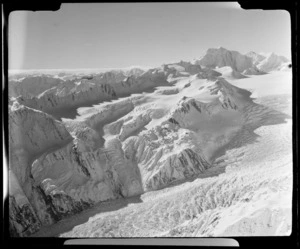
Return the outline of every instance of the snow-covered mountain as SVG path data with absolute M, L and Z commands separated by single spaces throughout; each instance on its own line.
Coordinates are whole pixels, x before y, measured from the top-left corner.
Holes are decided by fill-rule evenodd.
M 29 76 L 16 80 L 11 80 L 9 83 L 9 95 L 13 97 L 23 96 L 26 97 L 32 97 L 36 96 L 53 87 L 56 87 L 60 85 L 63 81 L 63 80 L 49 76 L 45 75 L 40 75 L 42 76 Z
M 14 90 L 11 95 L 13 97 L 17 95 L 17 99 L 20 104 L 46 112 L 60 118 L 62 110 L 69 108 L 77 108 L 81 106 L 86 106 L 104 101 L 118 98 L 128 96 L 135 93 L 140 93 L 144 91 L 150 91 L 159 86 L 167 86 L 172 79 L 178 77 L 184 77 L 198 73 L 203 78 L 219 77 L 221 74 L 209 68 L 202 69 L 199 65 L 195 65 L 188 62 L 182 62 L 164 65 L 158 68 L 150 69 L 145 72 L 137 71 L 139 72 L 125 71 L 125 72 L 116 70 L 84 77 L 77 77 L 71 80 L 67 80 L 55 79 L 56 85 L 47 84 L 48 89 L 43 88 L 45 77 L 41 76 L 35 77 L 36 81 L 41 86 L 33 89 L 25 86 L 26 94 L 21 95 L 15 94 Z M 14 87 L 15 83 L 13 80 L 12 84 Z M 22 84 L 24 80 L 17 84 Z
M 254 102 L 252 89 L 245 89 L 232 82 L 251 79 L 252 75 L 264 74 L 259 67 L 281 69 L 279 61 L 285 61 L 280 57 L 271 56 L 264 59 L 254 53 L 243 55 L 237 52 L 220 48 L 209 49 L 205 55 L 194 63 L 181 61 L 146 70 L 138 68 L 91 73 L 83 75 L 62 74 L 58 76 L 40 75 L 16 77 L 9 83 L 9 154 L 10 158 L 9 175 L 10 231 L 15 236 L 27 236 L 36 232 L 42 228 L 94 205 L 106 201 L 131 197 L 164 188 L 181 181 L 186 181 L 194 177 L 201 176 L 213 169 L 218 155 L 241 134 L 252 134 L 254 129 L 269 122 L 268 117 L 274 115 L 277 122 L 283 122 L 288 116 Z M 69 116 L 72 109 L 76 109 L 76 115 Z
M 260 61 L 257 65 L 257 66 L 261 71 L 268 72 L 281 70 L 286 64 L 287 63 L 289 62 L 288 59 L 283 56 L 276 55 L 274 52 L 267 57 Z
M 283 70 L 287 70 L 290 68 L 289 65 L 291 63 L 288 59 L 283 56 L 278 55 L 274 53 L 266 54 L 260 54 L 252 51 L 248 53 L 245 55 L 251 58 L 252 58 L 253 63 L 260 71 L 264 72 L 279 71 Z
M 262 54 L 256 53 L 252 51 L 244 55 L 236 51 L 228 50 L 222 47 L 218 48 L 212 48 L 208 49 L 206 53 L 202 57 L 195 61 L 196 64 L 206 67 L 214 68 L 231 67 L 233 72 L 232 76 L 238 78 L 242 77 L 237 73 L 241 73 L 244 75 L 261 75 L 273 71 L 283 70 L 288 68 L 287 65 L 291 62 L 283 56 L 276 55 L 274 52 L 266 56 Z M 236 76 L 233 75 L 236 74 Z
M 130 68 L 126 70 L 113 70 L 102 73 L 96 73 L 83 76 L 68 76 L 64 75 L 60 78 L 52 77 L 48 75 L 38 75 L 25 77 L 17 80 L 11 80 L 9 86 L 9 93 L 11 97 L 17 97 L 19 103 L 23 104 L 29 107 L 41 110 L 58 117 L 61 116 L 62 109 L 71 108 L 75 109 L 81 106 L 87 106 L 98 103 L 102 100 L 108 100 L 126 96 L 144 91 L 152 91 L 155 87 L 167 85 L 171 82 L 171 78 L 182 77 L 197 74 L 203 78 L 222 76 L 227 79 L 240 79 L 252 75 L 262 75 L 266 72 L 277 70 L 288 70 L 288 60 L 283 57 L 272 54 L 266 58 L 263 56 L 254 52 L 243 55 L 236 51 L 231 51 L 221 47 L 217 48 L 208 49 L 205 55 L 192 63 L 181 61 L 177 63 L 165 64 L 162 67 L 150 69 L 146 71 L 139 68 Z
M 247 55 L 243 55 L 236 51 L 231 51 L 221 47 L 217 48 L 211 48 L 207 50 L 205 55 L 194 62 L 202 66 L 214 68 L 219 67 L 223 67 L 228 66 L 232 68 L 234 70 L 241 73 L 242 72 L 247 69 L 253 67 L 254 65 L 251 58 L 246 56 Z
M 244 55 L 246 55 L 246 56 L 251 58 L 252 59 L 252 63 L 256 66 L 258 64 L 267 57 L 261 54 L 257 53 L 256 53 L 252 51 L 250 52 Z

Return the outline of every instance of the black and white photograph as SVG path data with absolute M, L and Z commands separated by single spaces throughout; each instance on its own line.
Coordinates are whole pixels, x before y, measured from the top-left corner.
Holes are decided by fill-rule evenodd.
M 9 233 L 10 237 L 45 238 L 186 238 L 272 236 L 290 236 L 292 232 L 292 196 L 293 192 L 292 79 L 291 21 L 289 12 L 282 10 L 245 10 L 236 2 L 146 2 L 142 3 L 62 3 L 58 11 L 14 11 L 9 15 L 8 36 L 8 133 L 7 197 L 9 204 Z

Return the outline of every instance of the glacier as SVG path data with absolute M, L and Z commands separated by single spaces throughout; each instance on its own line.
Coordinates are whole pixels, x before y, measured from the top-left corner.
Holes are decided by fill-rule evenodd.
M 237 150 L 242 146 L 236 143 L 244 138 L 256 140 L 254 131 L 266 126 L 278 125 L 291 118 L 291 114 L 256 101 L 267 90 L 262 88 L 264 80 L 279 74 L 290 74 L 286 58 L 272 54 L 268 57 L 252 52 L 245 55 L 221 47 L 207 50 L 206 54 L 193 62 L 182 61 L 148 69 L 133 68 L 92 73 L 63 73 L 52 75 L 44 73 L 24 74 L 12 77 L 9 83 L 9 179 L 10 231 L 13 236 L 31 236 L 48 227 L 54 226 L 57 222 L 79 214 L 100 204 L 130 198 L 145 196 L 171 188 L 178 189 L 174 185 L 195 179 L 201 185 L 201 180 L 206 183 L 205 177 L 222 165 L 222 158 L 230 148 Z M 162 232 L 161 236 L 175 236 L 187 228 L 181 222 L 176 231 Z M 224 231 L 220 228 L 216 229 L 226 234 L 237 232 L 238 224 Z M 186 217 L 191 217 L 206 209 L 200 205 L 200 210 L 193 211 L 197 204 Z M 210 234 L 204 230 L 193 235 Z M 227 171 L 234 164 L 227 164 Z M 153 235 L 153 227 L 147 233 Z M 281 91 L 273 88 L 274 94 Z M 288 85 L 286 93 L 290 93 Z M 138 232 L 136 236 L 144 236 Z

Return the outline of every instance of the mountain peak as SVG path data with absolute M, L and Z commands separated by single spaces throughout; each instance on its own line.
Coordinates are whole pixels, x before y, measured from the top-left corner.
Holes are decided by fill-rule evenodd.
M 231 51 L 224 48 L 222 47 L 218 47 L 220 48 L 211 48 L 206 51 L 208 52 L 195 63 L 199 64 L 201 66 L 213 68 L 228 66 L 229 66 L 233 69 L 239 72 L 242 72 L 247 69 L 253 66 L 252 59 L 248 57 L 245 55 L 243 55 L 236 51 Z
M 225 48 L 221 46 L 218 47 L 214 48 L 209 48 L 206 53 L 212 53 L 219 52 L 223 52 L 230 51 Z
M 262 70 L 260 71 L 268 72 L 276 70 L 280 70 L 284 63 L 288 62 L 288 59 L 283 56 L 279 56 L 273 52 L 270 54 L 263 60 L 257 65 L 258 69 Z
M 273 57 L 277 57 L 277 56 L 273 51 L 271 54 L 270 53 L 268 57 L 270 58 Z
M 227 49 L 221 46 L 220 46 L 216 49 L 222 50 L 226 50 L 227 52 Z
M 253 51 L 251 51 L 247 53 L 244 55 L 251 56 L 255 56 L 259 55 L 259 54 Z

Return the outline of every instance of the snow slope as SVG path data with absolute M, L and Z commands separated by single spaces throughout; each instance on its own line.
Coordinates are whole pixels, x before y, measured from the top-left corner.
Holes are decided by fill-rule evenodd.
M 246 89 L 252 92 L 252 97 L 256 98 L 270 95 L 287 94 L 291 95 L 292 91 L 292 84 L 291 86 L 292 79 L 292 75 L 290 71 L 288 72 L 282 71 L 278 71 L 276 72 L 272 72 L 272 74 L 268 74 L 259 76 L 252 76 L 251 78 L 245 79 L 238 81 L 230 81 L 233 85 Z

